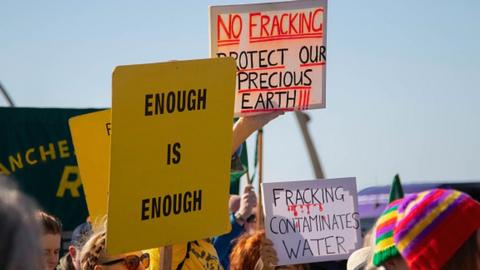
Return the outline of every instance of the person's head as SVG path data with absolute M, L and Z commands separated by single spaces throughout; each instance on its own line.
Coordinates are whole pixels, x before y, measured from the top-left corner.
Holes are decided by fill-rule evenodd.
M 25 270 L 29 269 L 38 270 L 42 270 L 41 265 L 42 257 L 40 239 L 40 228 L 35 218 L 36 204 L 25 195 L 18 191 L 11 181 L 5 177 L 0 175 L 0 269 L 8 270 Z
M 82 270 L 144 270 L 149 267 L 150 259 L 148 253 L 136 252 L 127 253 L 113 256 L 107 256 L 105 248 L 106 234 L 106 230 L 102 228 L 91 236 L 87 241 L 83 247 L 80 254 L 80 264 Z
M 383 266 L 389 270 L 408 270 L 408 267 L 406 263 L 400 255 L 395 245 L 393 236 L 398 214 L 398 208 L 402 200 L 400 199 L 390 203 L 378 219 L 373 230 L 374 241 L 373 258 L 373 264 L 378 267 Z
M 372 251 L 372 247 L 368 246 L 366 246 L 355 251 L 350 255 L 347 261 L 347 270 L 365 270 L 368 264 L 368 260 Z
M 72 233 L 72 237 L 71 242 L 68 249 L 69 257 L 70 255 L 72 265 L 74 269 L 78 270 L 82 269 L 80 267 L 80 252 L 83 246 L 88 238 L 92 232 L 92 227 L 90 223 L 86 222 L 81 224 L 74 229 Z
M 263 265 L 268 265 L 275 264 L 278 260 L 271 241 L 267 239 L 264 230 L 256 231 L 251 234 L 244 234 L 238 238 L 236 243 L 230 255 L 230 270 L 264 269 Z M 273 269 L 279 270 L 283 269 L 288 270 L 304 269 L 302 265 L 292 266 L 278 266 Z
M 455 265 L 454 268 L 463 270 L 480 269 L 477 265 L 478 255 L 477 231 L 480 227 L 480 204 L 465 193 L 454 190 L 435 189 L 409 195 L 403 199 L 398 208 L 398 216 L 394 231 L 394 239 L 395 245 L 411 270 L 421 270 L 425 269 L 436 270 L 444 269 L 450 265 L 450 261 L 455 260 L 456 264 L 462 258 L 464 264 L 470 266 L 466 268 Z
M 252 234 L 244 234 L 238 238 L 236 243 L 230 255 L 230 270 L 254 269 L 257 262 L 260 258 L 260 252 L 262 245 L 262 241 L 265 236 L 265 231 L 258 231 Z
M 38 211 L 36 214 L 37 219 L 41 226 L 42 230 L 41 241 L 43 250 L 44 266 L 44 270 L 50 270 L 54 269 L 57 265 L 59 260 L 59 256 L 61 245 L 61 234 L 62 230 L 60 221 L 57 218 L 42 211 Z

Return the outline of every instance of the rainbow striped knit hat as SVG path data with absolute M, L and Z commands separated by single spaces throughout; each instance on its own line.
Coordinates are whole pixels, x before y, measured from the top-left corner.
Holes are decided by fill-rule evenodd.
M 380 266 L 389 259 L 399 255 L 398 251 L 394 244 L 393 233 L 397 218 L 398 207 L 402 200 L 400 199 L 390 203 L 386 208 L 382 214 L 378 219 L 375 226 L 374 231 L 375 242 L 373 258 L 373 265 Z
M 403 199 L 398 208 L 398 215 L 396 224 L 394 230 L 394 239 L 395 245 L 408 265 L 411 270 L 439 270 L 450 260 L 455 253 L 463 244 L 476 230 L 480 228 L 480 204 L 464 193 L 454 190 L 434 189 L 420 193 L 409 195 Z

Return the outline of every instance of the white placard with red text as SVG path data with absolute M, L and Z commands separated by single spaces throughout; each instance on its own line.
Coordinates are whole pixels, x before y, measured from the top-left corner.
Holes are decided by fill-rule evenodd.
M 325 107 L 326 43 L 327 0 L 305 0 L 299 1 L 258 4 L 219 6 L 210 7 L 210 57 L 232 57 L 236 59 L 237 67 L 237 74 L 235 108 L 235 116 L 268 111 L 281 110 L 285 111 L 302 110 Z
M 360 223 L 360 217 L 358 211 L 357 192 L 355 178 L 319 180 L 262 183 L 262 189 L 265 217 L 265 227 L 266 235 L 273 243 L 278 259 L 278 265 L 286 265 L 325 261 L 343 260 L 348 258 L 351 253 L 361 247 L 362 243 Z

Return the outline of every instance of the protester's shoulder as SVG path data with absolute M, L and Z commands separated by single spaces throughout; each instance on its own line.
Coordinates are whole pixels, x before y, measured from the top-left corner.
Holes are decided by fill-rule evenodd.
M 187 254 L 187 243 L 183 243 L 179 244 L 176 244 L 172 246 L 172 266 L 178 266 L 185 258 Z M 171 267 L 175 269 L 177 267 Z
M 198 240 L 196 241 L 191 241 L 185 244 L 177 245 L 173 245 L 173 266 L 177 266 L 181 265 L 181 270 L 200 269 L 223 269 L 221 265 L 215 248 L 212 243 L 208 240 Z
M 191 242 L 200 248 L 205 250 L 210 253 L 214 253 L 216 255 L 217 253 L 215 248 L 211 240 L 209 239 L 204 239 L 200 240 Z

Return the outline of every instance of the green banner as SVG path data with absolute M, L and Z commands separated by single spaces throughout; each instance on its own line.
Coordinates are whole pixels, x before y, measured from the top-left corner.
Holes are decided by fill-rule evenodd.
M 63 224 L 64 231 L 70 231 L 85 221 L 88 214 L 72 142 L 68 125 L 68 118 L 77 115 L 97 111 L 97 109 L 52 109 L 30 108 L 0 108 L 0 121 L 2 128 L 0 135 L 0 172 L 13 177 L 22 191 L 33 197 L 44 210 L 60 218 Z

